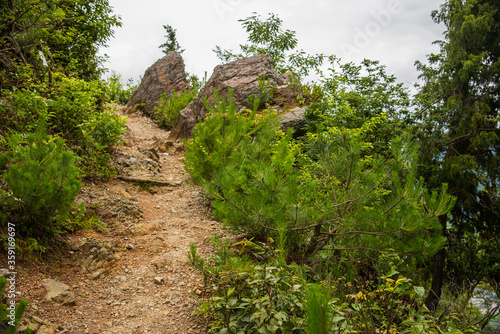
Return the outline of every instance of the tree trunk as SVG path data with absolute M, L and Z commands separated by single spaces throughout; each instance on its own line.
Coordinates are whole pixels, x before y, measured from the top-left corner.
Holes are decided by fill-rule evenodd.
M 444 271 L 446 255 L 446 249 L 442 247 L 435 255 L 433 259 L 432 272 L 432 279 L 431 288 L 425 301 L 425 305 L 431 312 L 435 312 L 437 308 L 441 296 L 444 277 Z M 443 233 L 445 233 L 446 223 L 446 216 L 444 215 L 439 217 L 440 222 L 443 227 Z

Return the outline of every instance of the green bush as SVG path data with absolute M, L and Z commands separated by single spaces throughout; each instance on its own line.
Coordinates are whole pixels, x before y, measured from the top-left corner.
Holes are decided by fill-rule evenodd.
M 88 120 L 80 126 L 80 131 L 81 137 L 79 145 L 75 143 L 70 147 L 82 158 L 77 160 L 77 164 L 80 169 L 83 178 L 92 178 L 99 177 L 104 179 L 108 179 L 115 175 L 115 171 L 111 165 L 111 160 L 110 156 L 115 146 L 122 144 L 121 137 L 126 131 L 126 118 L 118 116 L 110 110 L 103 110 L 102 112 L 91 114 Z
M 391 269 L 375 281 L 354 285 L 346 282 L 344 278 L 340 278 L 329 286 L 309 285 L 307 296 L 308 324 L 309 328 L 321 328 L 321 333 L 425 333 L 477 333 L 479 328 L 469 322 L 461 322 L 459 313 L 452 313 L 442 317 L 433 316 L 424 305 L 425 288 L 413 285 L 412 280 L 400 273 L 397 266 L 404 262 L 396 254 L 383 254 L 381 261 L 392 264 Z M 309 333 L 320 333 L 316 330 Z
M 454 201 L 443 193 L 427 194 L 415 177 L 415 146 L 400 138 L 392 140 L 392 157 L 366 154 L 372 144 L 363 141 L 363 133 L 377 127 L 383 118 L 373 119 L 367 122 L 359 129 L 341 129 L 334 127 L 320 133 L 307 135 L 308 145 L 302 154 L 290 134 L 284 135 L 279 129 L 278 118 L 275 112 L 268 110 L 261 114 L 248 110 L 237 113 L 230 94 L 227 102 L 215 96 L 216 107 L 208 106 L 211 111 L 195 128 L 192 139 L 186 143 L 185 164 L 194 181 L 202 185 L 212 200 L 213 214 L 232 229 L 251 237 L 274 238 L 281 243 L 283 252 L 287 251 L 328 265 L 362 259 L 360 266 L 366 265 L 376 272 L 378 253 L 390 248 L 418 259 L 431 255 L 442 245 L 443 239 L 440 235 L 440 225 L 436 217 L 448 210 Z M 332 268 L 323 268 L 326 272 Z
M 11 133 L 16 132 L 29 132 L 33 131 L 37 124 L 40 113 L 47 113 L 47 101 L 35 91 L 23 90 L 16 90 L 14 91 L 2 91 L 0 95 L 0 137 L 5 137 Z
M 254 108 L 259 109 L 266 105 L 272 103 L 275 87 L 271 86 L 270 88 L 270 80 L 265 76 L 258 78 L 258 93 L 253 95 L 248 98 L 248 108 Z
M 24 133 L 32 132 L 39 121 L 40 115 L 48 115 L 47 124 L 47 133 L 55 134 L 64 139 L 67 147 L 83 159 L 77 159 L 77 164 L 81 171 L 81 178 L 110 178 L 114 173 L 110 164 L 110 155 L 114 146 L 120 144 L 122 135 L 125 131 L 126 120 L 104 106 L 104 93 L 100 82 L 86 82 L 80 79 L 68 78 L 60 74 L 54 73 L 54 85 L 50 87 L 40 86 L 38 91 L 20 91 L 6 92 L 0 100 L 0 134 L 5 135 L 15 132 Z
M 74 161 L 75 157 L 73 153 L 65 149 L 64 139 L 48 136 L 45 132 L 45 127 L 43 122 L 35 133 L 22 134 L 15 134 L 7 138 L 8 152 L 4 152 L 2 159 L 9 161 L 9 168 L 3 176 L 9 190 L 8 195 L 12 201 L 13 211 L 11 215 L 13 222 L 17 222 L 20 234 L 46 241 L 61 231 L 73 205 L 74 198 L 80 192 L 81 184 L 78 178 L 79 172 Z
M 274 110 L 266 110 L 259 114 L 255 111 L 246 109 L 237 113 L 230 93 L 227 101 L 223 98 L 219 98 L 216 91 L 215 96 L 216 107 L 207 106 L 210 112 L 202 122 L 197 125 L 193 133 L 193 139 L 186 142 L 185 167 L 196 182 L 202 184 L 213 201 L 214 215 L 235 231 L 243 232 L 250 236 L 265 237 L 275 229 L 281 221 L 285 221 L 291 212 L 286 206 L 288 202 L 283 198 L 291 191 L 290 184 L 294 184 L 298 173 L 294 167 L 295 157 L 299 149 L 291 142 L 291 134 L 285 135 L 279 130 L 279 118 Z
M 155 120 L 157 124 L 164 127 L 168 130 L 172 128 L 176 121 L 178 117 L 181 110 L 183 109 L 197 96 L 199 89 L 195 86 L 194 88 L 190 88 L 185 90 L 179 94 L 174 89 L 173 94 L 169 99 L 166 93 L 162 95 L 158 101 L 158 105 L 155 107 L 154 112 Z

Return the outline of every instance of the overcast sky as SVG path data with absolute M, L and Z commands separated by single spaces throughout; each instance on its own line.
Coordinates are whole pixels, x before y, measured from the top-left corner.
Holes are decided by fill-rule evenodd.
M 150 0 L 109 0 L 116 14 L 121 16 L 123 27 L 116 28 L 114 38 L 108 42 L 109 47 L 100 51 L 110 57 L 105 67 L 120 74 L 124 80 L 131 78 L 137 81 L 152 64 L 164 55 L 158 46 L 166 41 L 163 25 L 170 25 L 177 30 L 177 39 L 184 50 L 183 56 L 187 72 L 202 76 L 206 70 L 209 78 L 214 67 L 220 63 L 212 50 L 218 45 L 225 49 L 239 50 L 239 44 L 245 44 L 247 36 L 239 21 L 257 12 L 265 20 L 269 13 L 276 13 L 283 22 L 283 28 L 295 31 L 299 42 L 298 48 L 310 53 L 335 54 L 344 60 L 358 63 L 365 58 L 379 61 L 387 66 L 388 72 L 396 75 L 398 80 L 410 84 L 416 82 L 418 74 L 414 66 L 415 60 L 425 61 L 426 55 L 439 50 L 432 42 L 443 38 L 444 27 L 433 22 L 431 18 L 431 11 L 437 9 L 444 0 L 354 0 L 347 1 L 333 0 L 189 0 L 180 1 Z

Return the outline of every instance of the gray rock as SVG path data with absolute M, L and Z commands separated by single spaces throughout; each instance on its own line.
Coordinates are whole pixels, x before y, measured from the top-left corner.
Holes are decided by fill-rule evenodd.
M 47 291 L 46 300 L 51 301 L 55 303 L 65 305 L 72 306 L 76 304 L 76 300 L 74 295 L 72 291 L 70 290 L 69 286 L 65 284 L 52 279 L 47 279 L 42 281 L 42 285 L 44 286 Z
M 144 106 L 140 109 L 147 115 L 153 115 L 156 105 L 162 94 L 166 93 L 169 98 L 173 95 L 173 91 L 181 92 L 190 87 L 186 77 L 185 66 L 182 57 L 178 54 L 174 52 L 169 52 L 166 56 L 160 59 L 147 69 L 139 85 L 132 95 L 126 106 L 130 110 L 134 110 L 138 104 Z
M 77 205 L 82 202 L 85 202 L 87 206 L 94 206 L 98 208 L 95 211 L 101 220 L 105 222 L 128 222 L 137 223 L 143 219 L 143 211 L 141 206 L 137 199 L 130 197 L 126 197 L 120 194 L 114 194 L 102 188 L 96 187 L 89 187 L 82 190 L 75 201 Z M 107 225 L 111 228 L 114 226 Z
M 169 140 L 161 139 L 157 139 L 153 145 L 153 146 L 157 148 L 157 150 L 161 153 L 171 153 L 172 149 L 174 146 L 174 145 L 173 141 Z
M 0 277 L 7 277 L 10 273 L 8 269 L 0 269 Z
M 304 118 L 306 107 L 296 107 L 287 112 L 283 112 L 280 116 L 280 126 L 284 132 L 289 128 L 292 128 L 294 134 L 298 134 L 305 124 L 305 118 Z

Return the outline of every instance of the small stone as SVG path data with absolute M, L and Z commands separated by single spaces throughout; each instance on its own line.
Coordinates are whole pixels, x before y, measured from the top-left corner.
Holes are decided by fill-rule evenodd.
M 9 274 L 10 273 L 8 269 L 0 269 L 0 277 L 7 277 Z
M 127 244 L 126 247 L 127 250 L 133 250 L 134 248 L 135 247 L 131 244 Z
M 162 277 L 155 277 L 154 279 L 154 283 L 158 285 L 162 285 L 165 284 L 165 279 Z
M 96 271 L 90 275 L 89 276 L 90 279 L 94 280 L 101 276 L 106 270 L 105 269 L 101 269 Z

